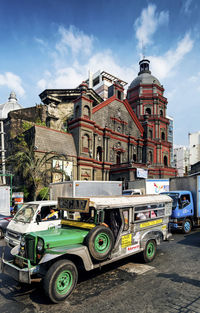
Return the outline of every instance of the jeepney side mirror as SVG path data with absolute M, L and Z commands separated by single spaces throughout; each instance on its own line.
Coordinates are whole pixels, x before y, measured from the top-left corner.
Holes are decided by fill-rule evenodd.
M 40 221 L 41 223 L 41 214 L 39 212 L 36 217 L 36 221 L 38 225 Z

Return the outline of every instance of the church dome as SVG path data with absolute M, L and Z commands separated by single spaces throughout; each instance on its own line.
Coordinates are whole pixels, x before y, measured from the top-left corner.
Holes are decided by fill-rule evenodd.
M 149 69 L 149 65 L 150 61 L 146 59 L 144 59 L 139 62 L 140 68 L 140 72 L 138 73 L 138 77 L 135 78 L 130 85 L 128 89 L 134 88 L 140 84 L 156 84 L 160 86 L 161 88 L 161 85 L 158 79 L 152 75 L 151 76 L 151 71 Z
M 15 110 L 22 109 L 22 107 L 17 101 L 16 94 L 12 91 L 10 94 L 10 95 L 7 102 L 3 104 L 0 105 L 0 119 L 4 119 L 8 117 L 8 113 L 11 111 Z

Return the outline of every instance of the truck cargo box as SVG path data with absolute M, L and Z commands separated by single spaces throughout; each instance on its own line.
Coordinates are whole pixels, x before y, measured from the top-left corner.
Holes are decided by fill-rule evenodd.
M 50 186 L 50 199 L 55 200 L 59 197 L 79 197 L 100 196 L 104 196 L 108 195 L 109 196 L 122 195 L 122 182 L 118 181 L 83 181 L 73 180 L 75 181 L 70 181 L 55 183 L 51 183 Z

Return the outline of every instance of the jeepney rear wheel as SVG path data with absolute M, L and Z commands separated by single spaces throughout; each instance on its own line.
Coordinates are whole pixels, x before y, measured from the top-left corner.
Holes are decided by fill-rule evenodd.
M 53 303 L 58 303 L 61 301 L 65 300 L 72 292 L 76 286 L 78 278 L 78 272 L 76 267 L 74 263 L 69 260 L 59 260 L 52 265 L 47 272 L 44 279 L 43 284 L 44 290 L 46 294 L 50 299 Z
M 182 231 L 185 235 L 186 234 L 190 233 L 192 228 L 192 224 L 191 220 L 186 218 L 183 222 L 182 227 Z
M 146 244 L 145 248 L 143 252 L 143 259 L 145 263 L 149 263 L 149 262 L 153 261 L 154 257 L 155 259 L 157 249 L 157 245 L 155 240 L 149 240 Z
M 102 261 L 108 258 L 114 246 L 114 236 L 110 228 L 103 226 L 96 226 L 96 227 L 92 229 L 89 233 L 86 238 L 86 244 L 93 260 L 98 261 Z

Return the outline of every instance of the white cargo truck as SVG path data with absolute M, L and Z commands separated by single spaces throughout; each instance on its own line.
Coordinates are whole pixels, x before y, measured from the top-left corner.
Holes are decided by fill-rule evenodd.
M 57 200 L 58 197 L 81 197 L 102 196 L 117 196 L 122 195 L 122 182 L 118 181 L 83 181 L 75 180 L 73 181 L 68 181 L 56 183 L 51 183 L 49 187 L 50 189 L 50 199 L 53 200 Z
M 139 179 L 137 180 L 128 182 L 128 189 L 140 189 L 142 194 L 160 194 L 161 192 L 165 192 L 169 191 L 169 179 Z

